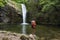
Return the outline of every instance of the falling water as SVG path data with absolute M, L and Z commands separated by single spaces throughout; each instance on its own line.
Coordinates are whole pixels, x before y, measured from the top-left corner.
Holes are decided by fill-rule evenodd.
M 24 4 L 20 4 L 22 5 L 22 9 L 23 17 L 23 23 L 26 23 L 26 8 Z
M 21 3 L 22 9 L 23 20 L 22 27 L 23 25 L 22 32 L 24 34 L 26 34 L 26 24 L 27 26 L 26 19 L 26 7 L 23 3 L 22 5 Z

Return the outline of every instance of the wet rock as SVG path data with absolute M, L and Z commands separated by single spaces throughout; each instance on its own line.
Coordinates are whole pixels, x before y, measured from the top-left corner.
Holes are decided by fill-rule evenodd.
M 2 40 L 9 40 L 7 37 L 3 37 Z
M 22 40 L 29 40 L 29 38 L 23 35 L 19 38 Z

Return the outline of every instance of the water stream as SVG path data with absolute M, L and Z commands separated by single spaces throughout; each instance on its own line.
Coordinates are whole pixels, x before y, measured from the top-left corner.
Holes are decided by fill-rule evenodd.
M 22 27 L 23 25 L 22 29 L 22 33 L 25 34 L 26 34 L 26 24 L 27 26 L 26 19 L 26 8 L 25 4 L 21 4 L 22 8 L 22 12 L 23 20 Z

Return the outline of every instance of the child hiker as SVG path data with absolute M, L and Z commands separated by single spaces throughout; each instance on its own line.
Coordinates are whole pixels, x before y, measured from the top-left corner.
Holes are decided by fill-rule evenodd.
M 36 34 L 35 33 L 36 29 L 35 31 L 36 27 L 36 22 L 37 21 L 33 20 L 31 21 L 32 33 L 32 34 Z

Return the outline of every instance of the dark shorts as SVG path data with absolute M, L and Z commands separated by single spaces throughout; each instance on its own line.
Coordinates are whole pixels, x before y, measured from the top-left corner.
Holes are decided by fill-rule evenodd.
M 32 24 L 32 29 L 35 29 L 36 26 L 33 26 Z

